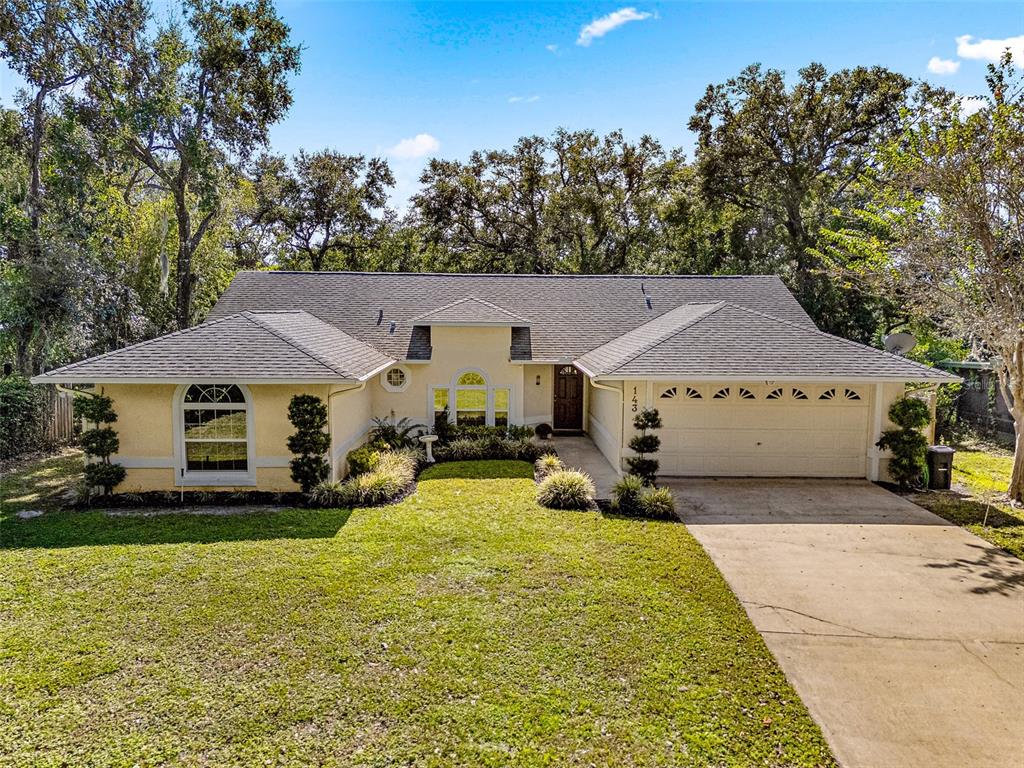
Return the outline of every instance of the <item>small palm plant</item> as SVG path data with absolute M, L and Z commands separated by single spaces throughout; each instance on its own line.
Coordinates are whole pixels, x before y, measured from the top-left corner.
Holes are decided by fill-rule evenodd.
M 406 417 L 395 421 L 393 412 L 389 418 L 374 417 L 372 421 L 374 425 L 370 433 L 370 443 L 379 444 L 393 449 L 415 447 L 420 431 L 425 431 L 425 427 Z

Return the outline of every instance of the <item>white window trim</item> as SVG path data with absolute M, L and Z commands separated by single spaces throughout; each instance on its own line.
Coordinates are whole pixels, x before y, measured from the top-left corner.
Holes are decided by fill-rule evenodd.
M 411 379 L 411 372 L 405 365 L 397 364 L 388 366 L 380 373 L 380 381 L 381 385 L 386 391 L 394 393 L 401 393 L 408 389 Z M 397 387 L 388 382 L 387 377 L 388 373 L 393 369 L 397 369 L 403 372 L 405 379 L 403 385 Z
M 507 425 L 514 425 L 514 407 L 516 391 L 512 384 L 492 386 L 490 378 L 484 370 L 474 367 L 468 367 L 456 371 L 446 387 L 441 385 L 434 385 L 427 388 L 427 412 L 430 425 L 434 423 L 437 413 L 434 396 L 435 391 L 448 389 L 448 423 L 457 424 L 457 394 L 459 390 L 474 390 L 486 392 L 485 425 L 490 426 L 495 426 L 495 391 L 500 389 L 508 391 L 507 414 Z M 484 380 L 484 385 L 459 385 L 458 380 L 467 373 L 478 373 Z
M 188 471 L 185 456 L 184 421 L 184 396 L 192 384 L 181 384 L 175 389 L 173 411 L 174 470 L 176 487 L 226 486 L 256 486 L 255 425 L 253 401 L 251 393 L 245 384 L 236 381 L 224 380 L 216 383 L 221 384 L 233 384 L 239 387 L 245 399 L 247 443 L 247 470 L 195 471 Z

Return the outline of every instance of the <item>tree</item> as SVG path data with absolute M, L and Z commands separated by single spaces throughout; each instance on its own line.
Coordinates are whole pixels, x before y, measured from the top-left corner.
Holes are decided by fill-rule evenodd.
M 388 191 L 396 182 L 386 161 L 378 158 L 367 159 L 361 155 L 346 155 L 327 150 L 314 153 L 299 152 L 290 166 L 282 158 L 267 158 L 261 161 L 255 180 L 257 211 L 276 225 L 281 235 L 285 266 L 316 271 L 326 268 L 364 269 L 363 253 L 377 244 L 386 227 Z
M 829 75 L 822 65 L 814 63 L 799 71 L 799 80 L 789 89 L 781 71 L 752 65 L 724 84 L 709 86 L 688 125 L 698 136 L 697 163 L 704 198 L 721 207 L 733 207 L 756 220 L 759 233 L 768 232 L 777 244 L 776 263 L 763 270 L 781 272 L 805 309 L 824 330 L 868 342 L 874 331 L 879 310 L 872 301 L 826 275 L 815 252 L 820 227 L 829 223 L 833 209 L 850 205 L 851 186 L 869 166 L 874 148 L 898 130 L 900 112 L 911 82 L 903 76 L 878 67 L 843 70 Z M 761 253 L 773 251 L 762 246 Z
M 330 435 L 325 431 L 328 416 L 327 407 L 320 398 L 313 395 L 302 394 L 293 396 L 288 406 L 288 418 L 297 431 L 287 438 L 287 447 L 296 457 L 290 461 L 292 480 L 299 484 L 303 493 L 308 493 L 319 483 L 328 478 L 330 466 L 324 456 L 330 447 Z
M 869 203 L 852 213 L 845 226 L 825 232 L 825 253 L 837 273 L 890 293 L 908 309 L 939 324 L 951 334 L 972 341 L 978 355 L 993 359 L 1002 393 L 1015 422 L 1016 452 L 1008 492 L 1012 501 L 1024 502 L 1024 79 L 1007 54 L 999 65 L 989 65 L 987 107 L 965 116 L 961 99 L 951 93 L 922 88 L 915 106 L 904 118 L 902 133 L 882 149 L 879 170 L 862 180 Z
M 113 151 L 134 159 L 149 172 L 147 184 L 172 196 L 177 234 L 175 273 L 176 323 L 181 329 L 192 324 L 195 274 L 193 258 L 221 210 L 222 186 L 236 162 L 267 143 L 269 126 L 281 119 L 293 101 L 287 78 L 299 69 L 299 48 L 289 42 L 287 26 L 278 18 L 270 0 L 227 2 L 220 0 L 185 0 L 185 28 L 173 21 L 154 26 L 141 0 L 132 0 L 135 22 L 121 39 L 109 40 L 103 27 L 94 30 L 88 47 L 91 75 L 86 84 L 87 110 L 94 133 Z

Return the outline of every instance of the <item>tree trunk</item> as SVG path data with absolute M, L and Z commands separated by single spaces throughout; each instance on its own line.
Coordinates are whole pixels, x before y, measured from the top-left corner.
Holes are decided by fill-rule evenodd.
M 1008 491 L 1008 495 L 1011 501 L 1018 503 L 1024 503 L 1024 419 L 1019 419 L 1015 422 L 1016 438 L 1014 459 Z
M 37 252 L 41 215 L 41 160 L 44 129 L 44 107 L 46 95 L 46 91 L 40 87 L 33 100 L 32 109 L 31 144 L 29 161 L 30 167 L 30 181 L 27 199 L 28 212 L 33 241 L 30 255 L 35 256 Z
M 176 190 L 174 194 L 178 242 L 178 250 L 176 268 L 176 321 L 179 329 L 190 328 L 191 322 L 192 275 L 191 264 L 192 253 L 191 242 L 191 218 L 183 190 Z

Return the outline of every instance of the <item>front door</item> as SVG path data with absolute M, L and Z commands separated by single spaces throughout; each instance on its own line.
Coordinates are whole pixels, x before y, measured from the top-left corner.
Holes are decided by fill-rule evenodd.
M 583 380 L 582 373 L 572 365 L 556 366 L 555 373 L 553 413 L 554 422 L 553 426 L 555 430 L 578 431 L 583 429 Z

